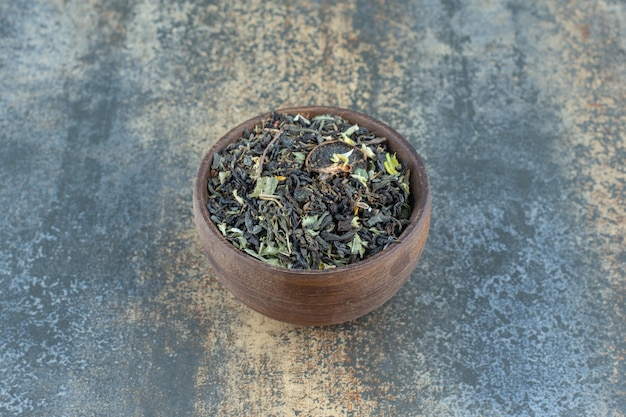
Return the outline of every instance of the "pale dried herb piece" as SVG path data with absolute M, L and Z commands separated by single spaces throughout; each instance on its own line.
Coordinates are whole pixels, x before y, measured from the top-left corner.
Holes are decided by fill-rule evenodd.
M 209 197 L 207 205 L 211 218 L 225 238 L 239 249 L 258 259 L 276 266 L 301 269 L 323 269 L 347 265 L 373 255 L 395 243 L 407 224 L 411 208 L 409 204 L 409 172 L 406 165 L 386 149 L 386 139 L 334 115 L 320 115 L 309 120 L 300 115 L 274 113 L 269 118 L 243 134 L 241 138 L 214 156 L 208 184 Z

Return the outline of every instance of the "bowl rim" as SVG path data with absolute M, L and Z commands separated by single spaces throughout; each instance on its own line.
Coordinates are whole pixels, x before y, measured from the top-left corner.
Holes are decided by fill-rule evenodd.
M 260 114 L 236 125 L 218 139 L 204 156 L 197 171 L 193 193 L 193 202 L 196 215 L 200 212 L 202 221 L 219 241 L 237 259 L 255 264 L 264 269 L 295 278 L 322 278 L 351 271 L 356 272 L 367 269 L 385 258 L 393 256 L 394 252 L 400 249 L 408 236 L 414 233 L 419 233 L 422 223 L 429 220 L 428 216 L 432 198 L 429 181 L 424 162 L 410 142 L 394 129 L 382 122 L 358 111 L 332 106 L 300 106 L 282 108 Z M 239 139 L 244 130 L 254 126 L 274 113 L 301 114 L 308 118 L 323 114 L 333 114 L 341 117 L 352 123 L 365 126 L 371 131 L 393 143 L 396 148 L 400 147 L 411 157 L 409 162 L 411 170 L 415 169 L 419 180 L 419 195 L 415 198 L 409 219 L 409 223 L 403 232 L 398 237 L 400 243 L 392 245 L 372 256 L 347 265 L 327 269 L 307 270 L 275 266 L 264 262 L 240 250 L 230 243 L 220 232 L 212 220 L 206 207 L 207 199 L 202 199 L 203 195 L 208 196 L 207 182 L 213 159 L 213 155 Z

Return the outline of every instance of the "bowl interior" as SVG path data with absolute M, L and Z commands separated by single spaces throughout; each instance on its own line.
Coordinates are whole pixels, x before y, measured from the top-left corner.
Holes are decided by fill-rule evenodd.
M 300 114 L 309 119 L 318 115 L 329 114 L 337 115 L 355 124 L 367 128 L 379 136 L 387 138 L 387 146 L 390 151 L 395 152 L 400 160 L 408 164 L 410 171 L 410 189 L 409 202 L 411 206 L 411 212 L 408 225 L 399 237 L 401 241 L 406 236 L 416 231 L 419 222 L 429 207 L 430 201 L 430 192 L 427 175 L 422 161 L 411 144 L 397 132 L 388 126 L 368 116 L 354 111 L 332 107 L 323 107 L 300 107 L 280 109 L 275 112 L 281 113 Z M 210 218 L 206 207 L 208 200 L 207 182 L 209 177 L 214 154 L 220 152 L 230 144 L 239 140 L 245 130 L 249 129 L 269 117 L 272 113 L 265 113 L 238 125 L 217 141 L 204 158 L 198 171 L 194 193 L 194 198 L 203 219 L 214 238 L 220 241 L 227 246 L 235 259 L 246 258 L 246 262 L 251 261 L 258 264 L 259 268 L 274 270 L 279 273 L 295 276 L 327 276 L 331 273 L 356 269 L 366 271 L 369 265 L 376 262 L 378 258 L 392 256 L 394 249 L 401 244 L 391 246 L 373 256 L 345 266 L 341 266 L 331 270 L 310 270 L 292 269 L 270 265 L 254 258 L 236 248 L 225 239 Z

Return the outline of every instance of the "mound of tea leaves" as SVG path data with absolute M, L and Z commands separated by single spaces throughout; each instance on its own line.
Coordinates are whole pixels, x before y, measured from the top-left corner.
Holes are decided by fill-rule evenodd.
M 398 242 L 398 237 L 406 227 L 411 209 L 409 202 L 409 169 L 386 148 L 386 139 L 334 115 L 320 115 L 309 120 L 301 115 L 273 113 L 269 118 L 243 134 L 241 138 L 214 155 L 208 185 L 209 197 L 207 206 L 211 219 L 226 239 L 236 247 L 252 256 L 275 266 L 302 269 L 323 269 L 346 265 L 371 256 Z

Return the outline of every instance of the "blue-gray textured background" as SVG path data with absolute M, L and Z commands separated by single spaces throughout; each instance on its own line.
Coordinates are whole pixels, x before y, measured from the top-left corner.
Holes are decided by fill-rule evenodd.
M 26 0 L 0 3 L 0 409 L 2 416 L 257 416 L 624 416 L 626 412 L 626 151 L 626 7 L 623 1 L 426 0 L 422 1 L 182 1 Z M 327 328 L 299 328 L 266 319 L 239 303 L 217 280 L 202 252 L 192 223 L 191 192 L 196 168 L 207 149 L 232 126 L 259 113 L 290 105 L 334 105 L 362 111 L 391 125 L 408 138 L 427 163 L 433 190 L 432 230 L 419 267 L 405 287 L 384 307 L 354 322 Z

